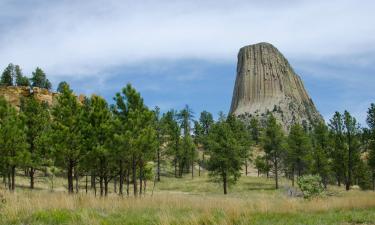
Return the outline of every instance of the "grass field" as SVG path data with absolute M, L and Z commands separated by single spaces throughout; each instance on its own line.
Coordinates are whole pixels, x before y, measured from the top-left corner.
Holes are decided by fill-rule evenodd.
M 96 197 L 92 194 L 82 193 L 70 196 L 65 192 L 63 187 L 65 180 L 60 178 L 55 181 L 57 188 L 54 192 L 50 192 L 48 182 L 40 179 L 36 186 L 38 190 L 31 191 L 26 188 L 27 180 L 17 179 L 21 185 L 14 194 L 8 193 L 0 188 L 0 194 L 4 199 L 0 206 L 0 224 L 85 224 L 89 225 L 136 224 L 375 224 L 375 193 L 356 190 L 348 192 L 336 187 L 329 187 L 329 196 L 308 201 L 301 198 L 292 198 L 287 196 L 286 186 L 288 185 L 287 181 L 283 181 L 283 188 L 274 191 L 272 179 L 252 177 L 242 177 L 237 185 L 230 188 L 228 196 L 224 196 L 220 185 L 211 182 L 206 175 L 192 179 L 189 175 L 181 179 L 162 177 L 162 181 L 156 185 L 154 195 L 151 196 L 152 183 L 148 183 L 148 190 L 146 195 L 140 198 L 126 197 L 122 198 L 112 194 L 106 198 Z

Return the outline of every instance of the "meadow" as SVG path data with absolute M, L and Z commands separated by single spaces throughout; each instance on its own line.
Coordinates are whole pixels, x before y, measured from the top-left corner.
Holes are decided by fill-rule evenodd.
M 298 197 L 288 197 L 287 188 L 290 184 L 287 180 L 282 180 L 282 187 L 278 190 L 274 189 L 273 180 L 264 177 L 242 176 L 237 185 L 230 187 L 228 196 L 223 196 L 221 186 L 211 181 L 205 173 L 193 179 L 189 176 L 182 178 L 162 177 L 161 183 L 157 183 L 152 194 L 153 185 L 151 181 L 147 186 L 147 193 L 141 197 L 120 197 L 112 192 L 108 197 L 95 197 L 92 192 L 86 193 L 81 189 L 80 193 L 71 195 L 66 194 L 65 179 L 55 178 L 55 189 L 51 192 L 49 182 L 42 178 L 37 180 L 36 190 L 30 191 L 27 187 L 27 180 L 21 177 L 17 177 L 19 185 L 14 193 L 10 193 L 0 188 L 0 194 L 2 201 L 0 208 L 0 225 L 20 224 L 32 224 L 43 225 L 64 224 L 68 225 L 83 224 L 91 225 L 142 224 L 279 224 L 375 224 L 375 192 L 367 192 L 355 189 L 348 192 L 344 191 L 344 187 L 329 186 L 326 197 L 308 200 Z

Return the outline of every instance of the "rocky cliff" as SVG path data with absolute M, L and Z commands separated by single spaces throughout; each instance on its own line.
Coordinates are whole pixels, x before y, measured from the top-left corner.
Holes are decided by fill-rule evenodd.
M 27 97 L 34 96 L 39 100 L 48 103 L 49 105 L 53 105 L 56 99 L 57 93 L 51 92 L 46 89 L 37 88 L 37 87 L 32 88 L 24 86 L 0 86 L 0 96 L 2 96 L 10 103 L 15 107 L 18 109 L 20 106 L 22 97 Z
M 285 57 L 272 45 L 268 43 L 260 43 L 258 44 L 246 46 L 240 49 L 238 56 L 237 73 L 230 112 L 246 121 L 252 117 L 256 117 L 264 124 L 268 113 L 272 112 L 273 114 L 283 126 L 287 132 L 290 128 L 293 123 L 299 123 L 310 128 L 315 123 L 323 120 L 322 116 L 318 112 L 312 100 L 305 89 L 301 79 L 294 71 Z
M 51 106 L 55 104 L 56 102 L 56 97 L 60 94 L 58 93 L 49 91 L 46 89 L 44 89 L 36 87 L 33 88 L 21 86 L 0 86 L 0 96 L 2 96 L 12 105 L 18 109 L 19 109 L 21 102 L 22 97 L 29 97 L 33 96 L 37 99 L 42 102 L 46 102 L 47 104 Z M 77 98 L 79 102 L 83 102 L 85 96 L 80 94 Z

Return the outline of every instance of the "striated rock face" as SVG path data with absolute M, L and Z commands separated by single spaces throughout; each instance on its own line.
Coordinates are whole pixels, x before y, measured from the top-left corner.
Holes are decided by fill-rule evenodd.
M 29 87 L 17 86 L 0 86 L 0 96 L 2 96 L 12 105 L 18 109 L 19 109 L 21 102 L 21 98 L 26 97 L 34 96 L 39 100 L 48 103 L 49 105 L 53 105 L 55 103 L 58 93 L 51 92 L 46 89 L 43 89 L 35 87 L 31 89 Z
M 237 73 L 230 112 L 246 121 L 252 117 L 256 117 L 264 124 L 268 113 L 272 112 L 273 114 L 283 126 L 287 132 L 293 123 L 298 123 L 311 128 L 312 124 L 323 120 L 305 89 L 302 80 L 293 70 L 286 59 L 273 45 L 266 43 L 260 43 L 258 44 L 246 46 L 240 49 L 238 56 Z

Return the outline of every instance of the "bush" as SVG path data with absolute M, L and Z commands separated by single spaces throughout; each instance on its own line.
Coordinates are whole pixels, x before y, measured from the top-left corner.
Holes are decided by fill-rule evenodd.
M 298 178 L 297 183 L 303 194 L 304 198 L 308 199 L 321 196 L 324 192 L 324 186 L 323 186 L 321 177 L 317 175 L 306 175 Z

